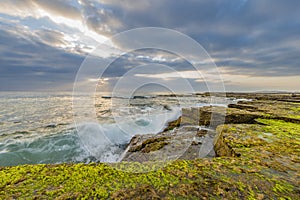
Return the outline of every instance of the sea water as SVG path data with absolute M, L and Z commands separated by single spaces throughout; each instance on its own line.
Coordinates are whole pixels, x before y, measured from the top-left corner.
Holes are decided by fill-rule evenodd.
M 133 136 L 137 134 L 142 134 L 157 133 L 163 130 L 169 121 L 177 119 L 181 113 L 181 108 L 186 107 L 204 106 L 210 104 L 210 99 L 194 95 L 186 96 L 158 96 L 154 95 L 145 97 L 132 98 L 125 101 L 113 101 L 114 98 L 102 98 L 100 94 L 95 96 L 95 107 L 97 118 L 97 122 L 89 123 L 90 122 L 77 123 L 75 127 L 72 105 L 72 93 L 24 93 L 18 92 L 14 93 L 0 92 L 0 166 L 8 166 L 24 164 L 51 163 L 61 163 L 82 162 L 86 163 L 94 161 L 105 162 L 117 162 Z M 99 128 L 103 133 L 99 135 Z M 111 102 L 119 102 L 114 105 Z

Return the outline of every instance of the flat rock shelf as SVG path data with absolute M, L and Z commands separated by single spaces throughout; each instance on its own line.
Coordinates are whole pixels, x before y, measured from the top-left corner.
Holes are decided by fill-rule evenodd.
M 231 104 L 226 108 L 207 107 L 190 109 L 186 114 L 184 110 L 180 118 L 170 123 L 168 127 L 161 133 L 154 135 L 137 135 L 133 138 L 128 146 L 122 162 L 115 164 L 122 168 L 148 168 L 143 164 L 162 156 L 159 152 L 169 153 L 178 151 L 178 159 L 161 168 L 144 173 L 131 173 L 117 169 L 110 165 L 101 163 L 79 164 L 33 165 L 26 165 L 0 168 L 0 199 L 32 198 L 41 199 L 79 199 L 83 198 L 90 199 L 299 199 L 300 189 L 300 111 L 299 94 L 244 94 L 228 93 L 227 97 L 254 99 L 250 101 L 241 101 L 236 104 Z M 214 150 L 210 155 L 204 158 L 199 158 L 198 152 L 205 136 L 210 134 L 214 136 L 212 145 Z M 192 144 L 181 151 L 177 146 L 185 146 L 184 142 Z M 212 129 L 198 129 L 202 126 L 208 126 Z M 214 121 L 211 121 L 211 114 L 215 114 Z M 225 115 L 222 109 L 226 109 Z M 137 155 L 143 153 L 143 157 Z M 206 96 L 208 94 L 198 94 Z

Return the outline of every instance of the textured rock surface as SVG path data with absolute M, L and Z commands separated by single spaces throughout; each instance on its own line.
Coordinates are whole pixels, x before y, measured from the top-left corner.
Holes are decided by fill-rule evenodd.
M 228 108 L 216 107 L 204 107 L 199 109 L 199 114 L 200 118 L 199 121 L 199 125 L 210 126 L 214 128 L 222 124 L 238 124 L 243 123 L 250 124 L 257 123 L 256 119 L 261 118 L 282 120 L 288 122 L 300 123 L 300 112 L 299 103 L 271 100 L 273 101 L 252 100 L 254 101 L 241 101 L 236 104 L 229 104 Z
M 251 168 L 254 173 L 258 173 L 267 180 L 271 177 L 275 181 L 284 181 L 287 188 L 281 190 L 291 191 L 291 199 L 298 198 L 300 190 L 299 186 L 300 174 L 300 124 L 270 119 L 256 119 L 259 123 L 265 125 L 241 124 L 231 124 L 219 126 L 217 130 L 218 134 L 215 140 L 215 151 L 217 156 L 224 157 L 222 156 L 236 157 L 240 160 L 249 161 L 253 162 L 246 165 L 242 165 L 239 167 Z M 281 188 L 276 188 L 276 183 L 272 190 L 274 193 Z
M 207 153 L 203 156 L 199 153 L 204 137 L 207 132 L 204 130 L 200 131 L 199 126 L 207 126 L 211 128 L 215 128 L 220 125 L 225 124 L 257 124 L 261 123 L 256 119 L 270 119 L 283 120 L 287 122 L 292 122 L 296 123 L 300 122 L 300 111 L 297 103 L 277 101 L 270 101 L 255 100 L 251 101 L 241 101 L 236 104 L 232 104 L 228 105 L 228 108 L 217 106 L 209 106 L 198 108 L 186 108 L 182 109 L 182 116 L 178 119 L 171 122 L 163 132 L 156 135 L 136 135 L 130 142 L 127 150 L 124 155 L 123 161 L 135 161 L 140 162 L 180 158 L 185 159 L 194 159 L 200 157 L 210 157 L 214 155 L 214 153 Z M 233 156 L 234 152 L 227 151 L 227 156 Z M 224 146 L 222 148 L 226 149 L 228 147 Z M 205 144 L 209 146 L 213 144 Z M 274 105 L 276 102 L 276 108 Z
M 299 199 L 300 190 L 299 186 L 300 174 L 300 126 L 299 122 L 300 116 L 300 103 L 296 103 L 288 93 L 281 96 L 258 94 L 256 99 L 270 99 L 250 102 L 241 102 L 235 106 L 229 106 L 225 122 L 230 124 L 221 125 L 217 127 L 217 135 L 214 148 L 218 157 L 189 160 L 178 160 L 170 163 L 162 168 L 145 173 L 129 173 L 101 163 L 94 164 L 27 165 L 21 166 L 0 168 L 0 199 L 79 199 L 83 198 L 90 199 Z M 191 132 L 193 136 L 201 138 L 208 133 L 187 125 L 202 120 L 196 113 L 200 110 L 196 109 L 182 117 L 180 122 L 184 122 L 185 126 L 178 127 L 178 121 L 173 123 L 173 127 L 158 135 L 147 135 L 133 139 L 131 152 L 134 153 L 143 151 L 147 154 L 163 151 L 168 152 L 169 146 L 177 136 L 179 140 L 189 139 L 192 144 L 190 148 L 201 143 L 201 140 L 192 140 L 188 133 Z M 147 165 L 136 162 L 122 162 L 117 164 L 118 168 L 133 171 L 148 171 L 156 164 Z M 204 112 L 209 113 L 211 108 L 207 107 Z M 252 117 L 242 117 L 243 113 Z M 247 98 L 255 99 L 246 93 Z M 205 118 L 210 121 L 210 116 Z M 193 116 L 189 120 L 187 116 Z
M 147 161 L 166 161 L 181 158 L 182 155 L 185 154 L 185 158 L 193 159 L 199 157 L 199 150 L 205 135 L 205 131 L 201 131 L 196 127 L 191 127 L 186 126 L 166 131 L 159 134 L 154 135 L 150 134 L 146 135 L 136 135 L 130 142 L 121 161 L 149 162 Z

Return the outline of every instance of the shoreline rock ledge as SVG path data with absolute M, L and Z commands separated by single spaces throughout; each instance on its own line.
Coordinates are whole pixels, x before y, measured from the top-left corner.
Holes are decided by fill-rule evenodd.
M 160 134 L 137 136 L 132 139 L 123 158 L 124 162 L 117 163 L 118 169 L 109 164 L 99 163 L 84 164 L 80 163 L 48 165 L 43 164 L 8 167 L 0 167 L 0 199 L 139 199 L 255 199 L 259 200 L 268 199 L 299 199 L 300 189 L 300 108 L 299 95 L 284 94 L 280 95 L 270 94 L 229 94 L 229 97 L 254 99 L 251 101 L 241 101 L 226 108 L 226 115 L 216 107 L 193 108 L 186 110 L 178 120 L 174 121 Z M 160 152 L 178 159 L 163 167 L 156 170 L 143 173 L 130 173 L 124 169 L 134 169 L 147 167 L 140 163 L 148 160 L 165 159 Z M 206 136 L 213 136 L 212 144 L 215 154 L 202 158 L 197 158 Z M 215 133 L 209 129 L 198 129 L 202 126 L 209 126 L 216 129 Z M 211 120 L 212 112 L 215 117 Z
M 287 122 L 300 123 L 300 119 L 291 114 L 285 109 L 291 107 L 293 111 L 295 102 L 284 102 L 281 98 L 280 101 L 259 100 L 249 101 L 240 101 L 236 104 L 229 104 L 228 107 L 212 106 L 185 108 L 182 109 L 182 115 L 176 120 L 169 122 L 167 127 L 161 132 L 157 134 L 136 135 L 132 138 L 125 151 L 122 157 L 122 161 L 129 161 L 142 162 L 168 160 L 181 159 L 191 159 L 207 157 L 214 157 L 215 155 L 214 149 L 219 149 L 221 148 L 228 149 L 228 145 L 220 145 L 224 143 L 206 139 L 209 138 L 213 138 L 218 141 L 219 135 L 216 135 L 216 129 L 220 131 L 220 125 L 227 124 L 262 124 L 258 119 L 265 119 L 282 120 Z M 210 149 L 210 151 L 203 156 L 200 151 L 201 148 Z M 229 149 L 225 155 L 234 155 Z M 272 108 L 274 103 L 276 103 L 276 108 Z M 223 156 L 222 152 L 220 155 Z

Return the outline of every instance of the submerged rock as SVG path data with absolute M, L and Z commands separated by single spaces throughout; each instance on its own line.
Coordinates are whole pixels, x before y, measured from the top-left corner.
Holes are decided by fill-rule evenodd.
M 56 128 L 58 126 L 54 123 L 50 123 L 52 124 L 48 124 L 47 126 L 44 127 L 47 128 Z

